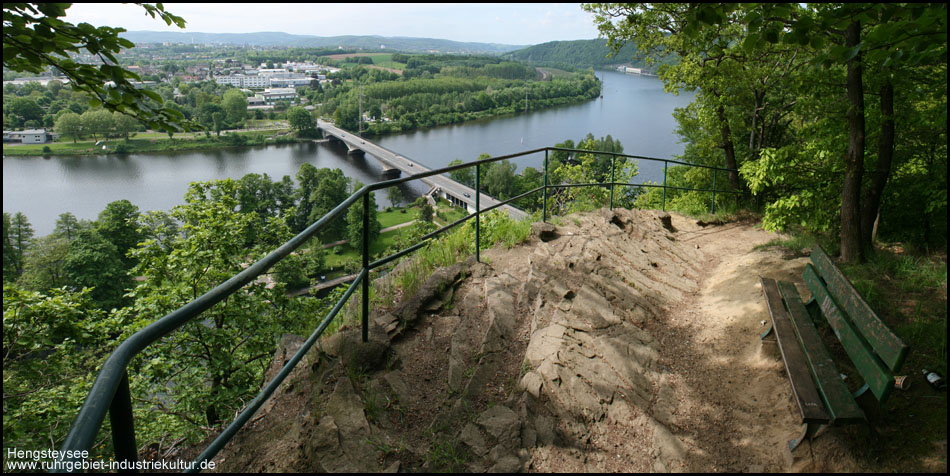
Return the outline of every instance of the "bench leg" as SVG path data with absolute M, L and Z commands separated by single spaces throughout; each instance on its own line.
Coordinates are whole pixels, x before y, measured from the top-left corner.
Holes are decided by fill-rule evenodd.
M 853 398 L 857 399 L 859 397 L 865 393 L 869 390 L 869 388 L 868 384 L 865 384 L 853 393 Z
M 798 438 L 789 440 L 788 443 L 789 451 L 793 452 L 800 444 L 806 438 L 810 440 L 813 438 L 821 426 L 820 424 L 814 423 L 810 424 L 806 422 L 803 427 L 801 435 Z

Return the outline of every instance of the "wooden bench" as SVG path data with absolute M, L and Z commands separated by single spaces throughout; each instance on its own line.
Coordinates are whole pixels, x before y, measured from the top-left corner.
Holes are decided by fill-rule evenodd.
M 794 450 L 803 439 L 812 437 L 822 425 L 836 425 L 867 422 L 867 418 L 855 399 L 869 390 L 880 404 L 887 399 L 895 384 L 894 374 L 900 370 L 909 348 L 880 319 L 862 298 L 825 252 L 816 245 L 802 276 L 813 297 L 804 304 L 793 284 L 760 277 L 772 321 L 771 327 L 762 335 L 762 339 L 774 330 L 790 381 L 793 393 L 801 413 L 803 429 L 799 437 L 789 441 L 789 451 Z M 854 393 L 848 390 L 828 351 L 822 343 L 813 320 L 823 314 L 863 380 L 863 386 Z

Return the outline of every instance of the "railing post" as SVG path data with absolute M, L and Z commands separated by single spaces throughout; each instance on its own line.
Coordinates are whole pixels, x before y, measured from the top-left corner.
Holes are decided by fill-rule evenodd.
M 476 209 L 475 226 L 476 230 L 475 243 L 475 250 L 476 262 L 480 262 L 480 162 L 476 162 L 475 191 L 475 205 Z
M 665 211 L 665 207 L 667 187 L 667 173 L 668 161 L 664 160 L 664 169 L 663 190 L 663 194 L 662 211 Z
M 613 207 L 614 192 L 615 170 L 615 163 L 616 155 L 611 155 L 611 164 L 610 187 L 610 192 L 609 207 L 612 211 Z
M 718 169 L 714 167 L 713 188 L 712 193 L 711 214 L 715 214 L 715 205 L 716 185 L 716 181 Z
M 542 222 L 546 222 L 547 212 L 547 199 L 548 177 L 548 156 L 549 150 L 545 148 L 543 184 L 544 182 L 543 197 L 542 218 Z
M 366 276 L 362 281 L 362 316 L 361 320 L 362 328 L 362 338 L 363 342 L 368 342 L 368 332 L 369 294 L 369 241 L 368 237 L 369 219 L 369 191 L 363 195 L 363 214 L 362 237 L 362 267 L 366 272 Z
M 131 400 L 128 372 L 124 371 L 109 408 L 110 421 L 112 429 L 112 437 L 116 460 L 129 462 L 128 468 L 137 461 L 137 450 L 135 438 L 134 423 Z M 122 472 L 138 472 L 131 469 L 127 469 Z

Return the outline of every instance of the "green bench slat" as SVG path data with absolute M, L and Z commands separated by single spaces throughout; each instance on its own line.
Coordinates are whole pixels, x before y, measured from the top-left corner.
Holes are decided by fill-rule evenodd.
M 871 391 L 880 402 L 885 401 L 894 385 L 894 378 L 887 367 L 875 354 L 872 347 L 860 334 L 853 324 L 848 320 L 819 277 L 816 270 L 812 265 L 808 264 L 803 274 L 804 279 L 810 290 L 813 298 L 819 304 L 823 314 Z
M 828 289 L 838 303 L 884 363 L 894 372 L 899 371 L 905 359 L 908 349 L 907 345 L 888 328 L 862 298 L 847 279 L 834 264 L 830 258 L 820 247 L 816 246 L 811 255 L 811 259 L 819 274 L 824 280 Z
M 791 384 L 796 401 L 800 409 L 804 423 L 826 423 L 832 420 L 825 409 L 823 401 L 808 370 L 808 361 L 798 341 L 774 279 L 760 277 L 766 300 L 772 320 L 773 327 Z
M 778 288 L 785 300 L 793 324 L 807 360 L 807 364 L 818 385 L 818 389 L 822 396 L 833 421 L 837 423 L 856 423 L 866 421 L 865 415 L 842 380 L 830 354 L 822 343 L 817 331 L 794 285 L 787 282 L 779 282 Z

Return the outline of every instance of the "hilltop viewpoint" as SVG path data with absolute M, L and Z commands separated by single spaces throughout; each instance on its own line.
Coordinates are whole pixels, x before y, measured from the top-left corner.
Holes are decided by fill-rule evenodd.
M 373 310 L 369 343 L 362 343 L 358 323 L 340 330 L 315 346 L 273 397 L 215 459 L 218 471 L 229 472 L 682 472 L 757 472 L 946 471 L 946 439 L 915 445 L 915 453 L 887 451 L 902 443 L 901 426 L 885 421 L 875 426 L 828 427 L 790 453 L 785 443 L 800 431 L 800 419 L 776 343 L 759 337 L 769 318 L 759 276 L 800 283 L 807 256 L 762 246 L 778 237 L 749 222 L 709 224 L 662 211 L 602 210 L 563 217 L 555 224 L 534 224 L 529 241 L 509 249 L 497 247 L 472 260 L 435 271 L 414 295 L 401 296 L 390 308 Z M 905 412 L 928 396 L 929 387 L 922 385 L 895 393 L 888 411 Z M 285 335 L 269 372 L 272 376 L 304 341 L 301 336 Z

